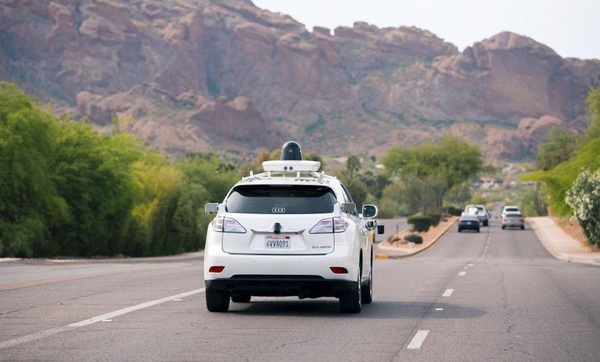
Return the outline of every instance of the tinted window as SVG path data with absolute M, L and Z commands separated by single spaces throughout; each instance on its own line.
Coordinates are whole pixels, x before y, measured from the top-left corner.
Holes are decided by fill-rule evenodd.
M 233 190 L 227 199 L 226 204 L 226 211 L 236 213 L 271 214 L 300 214 L 323 213 L 331 213 L 336 202 L 336 198 L 333 192 L 330 188 L 322 186 L 301 186 L 295 185 L 291 186 L 275 185 L 245 185 L 237 187 Z

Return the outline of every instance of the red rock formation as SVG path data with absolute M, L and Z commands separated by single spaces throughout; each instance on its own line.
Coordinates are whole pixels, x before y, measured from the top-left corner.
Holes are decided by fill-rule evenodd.
M 417 143 L 425 137 L 438 138 L 448 132 L 468 139 L 473 137 L 472 123 L 480 126 L 486 142 L 482 146 L 493 157 L 517 158 L 532 152 L 548 127 L 536 124 L 534 133 L 524 132 L 520 125 L 522 119 L 551 116 L 580 131 L 587 124 L 584 100 L 590 86 L 596 86 L 600 75 L 600 60 L 563 59 L 549 48 L 532 39 L 506 32 L 474 44 L 461 52 L 432 33 L 412 27 L 381 28 L 359 21 L 351 27 L 315 28 L 312 33 L 292 18 L 256 8 L 250 0 L 163 0 L 9 0 L 0 2 L 0 79 L 16 82 L 45 101 L 84 115 L 102 127 L 110 124 L 112 115 L 134 119 L 130 129 L 158 147 L 178 152 L 224 150 L 253 153 L 262 147 L 278 147 L 280 139 L 297 139 L 305 148 L 327 155 L 362 153 L 372 146 L 378 154 L 401 142 Z M 505 128 L 500 132 L 489 126 L 497 124 Z

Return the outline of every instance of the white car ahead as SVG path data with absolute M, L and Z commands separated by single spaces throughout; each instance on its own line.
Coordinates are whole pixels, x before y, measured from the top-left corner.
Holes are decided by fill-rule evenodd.
M 467 205 L 464 210 L 465 213 L 469 213 L 477 216 L 481 224 L 481 226 L 488 226 L 489 224 L 490 215 L 484 205 L 479 204 L 477 205 Z
M 514 205 L 504 205 L 501 211 L 501 218 L 504 218 L 507 212 L 515 212 L 519 213 L 520 211 L 519 207 Z
M 319 172 L 320 162 L 302 160 L 300 146 L 291 140 L 284 145 L 281 160 L 263 162 L 264 172 L 244 178 L 231 189 L 221 204 L 206 204 L 205 211 L 217 214 L 209 225 L 204 253 L 204 271 L 207 310 L 215 312 L 227 312 L 230 302 L 249 303 L 252 296 L 297 296 L 301 298 L 337 297 L 342 312 L 359 313 L 363 304 L 372 302 L 373 272 L 372 274 L 374 232 L 383 233 L 383 227 L 376 224 L 377 206 L 365 204 L 359 214 L 350 194 L 338 179 Z

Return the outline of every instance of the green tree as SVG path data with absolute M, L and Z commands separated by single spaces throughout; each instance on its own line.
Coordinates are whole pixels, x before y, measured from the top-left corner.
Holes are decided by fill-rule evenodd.
M 537 171 L 523 176 L 521 180 L 528 181 L 535 181 L 543 183 L 546 195 L 546 199 L 549 210 L 553 215 L 560 216 L 571 216 L 572 210 L 565 201 L 566 193 L 583 169 L 597 170 L 600 166 L 600 159 L 597 154 L 600 154 L 600 138 L 587 142 L 573 158 L 566 162 L 561 163 L 552 169 L 547 171 Z
M 577 146 L 571 157 L 566 161 L 560 163 L 548 170 L 541 169 L 523 176 L 521 179 L 525 181 L 536 181 L 542 183 L 546 198 L 548 208 L 551 213 L 558 216 L 571 216 L 573 210 L 565 201 L 567 190 L 570 189 L 582 170 L 587 169 L 594 173 L 600 166 L 600 158 L 597 157 L 600 152 L 600 86 L 598 88 L 591 90 L 587 98 L 586 98 L 588 113 L 591 118 L 591 121 L 583 136 L 577 138 Z
M 590 141 L 595 139 L 600 138 L 600 86 L 594 89 L 591 89 L 586 99 L 587 109 L 588 116 L 590 117 L 591 121 L 588 126 L 580 141 L 580 144 L 584 144 Z
M 436 145 L 429 143 L 425 143 L 413 148 L 397 147 L 390 150 L 383 162 L 390 178 L 398 177 L 398 182 L 404 184 L 401 194 L 387 196 L 399 198 L 413 207 L 413 212 L 441 211 L 444 198 L 447 192 L 464 183 L 477 174 L 483 169 L 483 155 L 478 147 L 450 136 L 446 136 Z
M 54 181 L 61 195 L 69 205 L 69 221 L 52 229 L 52 238 L 61 245 L 60 251 L 63 255 L 78 256 L 115 255 L 122 251 L 137 191 L 130 167 L 131 163 L 142 155 L 141 145 L 134 147 L 135 143 L 131 136 L 123 135 L 114 136 L 100 135 L 87 124 L 79 122 L 61 122 L 56 144 L 54 175 Z
M 361 163 L 358 157 L 354 155 L 352 155 L 347 159 L 346 164 L 346 168 L 345 172 L 346 172 L 348 178 L 353 178 L 360 171 L 361 167 Z
M 444 202 L 447 207 L 454 206 L 460 208 L 465 204 L 469 202 L 472 197 L 471 189 L 467 184 L 463 183 L 463 184 L 456 185 L 446 192 L 444 199 Z
M 174 227 L 182 231 L 180 238 L 183 242 L 184 251 L 198 250 L 204 247 L 206 233 L 206 229 L 213 215 L 209 215 L 204 212 L 204 205 L 209 202 L 219 202 L 223 200 L 229 190 L 241 178 L 231 163 L 226 162 L 211 154 L 190 154 L 177 162 L 176 166 L 183 172 L 183 190 L 178 203 L 178 207 L 174 217 Z
M 536 160 L 536 165 L 538 169 L 544 170 L 548 170 L 553 168 L 557 165 L 568 160 L 573 156 L 577 149 L 577 135 L 565 127 L 554 127 L 549 131 L 547 142 L 539 144 Z
M 524 193 L 520 202 L 520 208 L 525 215 L 530 216 L 543 216 L 548 215 L 547 205 L 545 199 L 545 194 L 543 191 L 543 187 L 538 182 L 534 187 L 527 189 L 525 193 Z
M 40 256 L 35 250 L 45 250 L 44 253 L 51 253 L 56 247 L 47 243 L 48 227 L 62 223 L 67 217 L 67 204 L 59 194 L 53 180 L 53 166 L 56 147 L 54 141 L 56 130 L 53 116 L 36 108 L 36 103 L 24 93 L 14 84 L 0 82 L 0 168 L 4 171 L 0 172 L 0 255 L 25 257 Z

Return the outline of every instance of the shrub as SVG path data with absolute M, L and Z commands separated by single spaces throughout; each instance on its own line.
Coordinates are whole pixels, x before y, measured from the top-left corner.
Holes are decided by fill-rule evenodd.
M 428 231 L 432 224 L 432 220 L 430 216 L 424 215 L 416 215 L 412 216 L 407 219 L 407 223 L 412 225 L 412 229 L 415 231 L 420 232 L 424 232 Z
M 431 219 L 431 225 L 435 227 L 436 226 L 439 224 L 442 218 L 442 214 L 438 212 L 431 212 L 427 214 Z
M 454 216 L 460 216 L 463 210 L 464 209 L 454 206 L 449 206 L 447 209 L 447 213 Z
M 412 242 L 416 244 L 422 244 L 423 240 L 421 236 L 414 234 L 411 234 L 407 235 L 403 238 L 408 242 Z
M 580 224 L 586 236 L 591 243 L 600 247 L 600 169 L 592 174 L 589 169 L 585 169 L 578 177 L 570 189 L 566 193 L 566 203 L 573 209 L 573 214 Z

